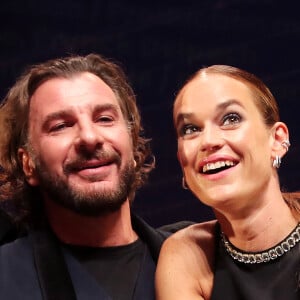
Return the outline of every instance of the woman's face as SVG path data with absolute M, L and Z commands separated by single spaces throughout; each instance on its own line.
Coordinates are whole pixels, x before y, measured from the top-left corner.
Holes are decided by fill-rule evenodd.
M 174 107 L 174 119 L 178 140 L 178 158 L 182 167 L 186 181 L 190 189 L 202 202 L 215 208 L 221 208 L 233 204 L 235 208 L 249 204 L 249 199 L 256 199 L 263 194 L 271 184 L 271 178 L 274 173 L 271 162 L 272 148 L 274 141 L 274 128 L 268 128 L 263 122 L 262 117 L 256 106 L 249 88 L 244 83 L 227 76 L 216 74 L 208 74 L 194 79 L 186 85 L 177 98 Z

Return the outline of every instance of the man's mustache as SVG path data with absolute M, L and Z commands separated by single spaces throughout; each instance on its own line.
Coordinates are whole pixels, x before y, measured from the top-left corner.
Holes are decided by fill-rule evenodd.
M 67 174 L 71 172 L 76 171 L 83 169 L 87 165 L 88 165 L 90 161 L 99 161 L 99 165 L 103 165 L 115 163 L 119 166 L 121 163 L 121 158 L 119 154 L 115 151 L 108 151 L 104 150 L 100 149 L 102 150 L 97 150 L 91 154 L 83 153 L 81 153 L 74 158 L 70 160 L 67 160 L 64 165 L 64 173 Z

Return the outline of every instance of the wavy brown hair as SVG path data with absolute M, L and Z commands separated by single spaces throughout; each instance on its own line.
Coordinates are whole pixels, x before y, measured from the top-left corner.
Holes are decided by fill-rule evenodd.
M 30 102 L 32 96 L 39 86 L 48 80 L 55 78 L 70 78 L 84 72 L 88 72 L 97 76 L 105 82 L 112 90 L 115 94 L 131 134 L 134 158 L 136 162 L 134 183 L 130 190 L 129 197 L 130 201 L 133 200 L 136 190 L 144 184 L 148 177 L 149 172 L 154 168 L 154 159 L 149 144 L 150 140 L 144 137 L 140 114 L 136 102 L 136 97 L 121 67 L 115 63 L 97 54 L 90 54 L 86 56 L 70 56 L 62 58 L 50 60 L 44 63 L 31 66 L 16 82 L 14 86 L 10 89 L 3 102 L 0 109 L 0 164 L 3 169 L 0 174 L 1 190 L 2 198 L 11 199 L 15 199 L 18 207 L 26 207 L 23 213 L 30 214 L 30 194 L 34 189 L 29 186 L 26 182 L 21 163 L 18 158 L 18 148 L 26 146 L 28 135 L 28 121 Z

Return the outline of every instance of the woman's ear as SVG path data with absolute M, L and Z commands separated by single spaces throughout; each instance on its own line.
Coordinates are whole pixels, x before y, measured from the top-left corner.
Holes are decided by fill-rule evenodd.
M 39 181 L 37 176 L 36 174 L 35 165 L 30 156 L 28 152 L 28 151 L 23 148 L 19 148 L 18 151 L 18 157 L 20 162 L 27 181 L 29 185 L 34 186 L 35 186 L 39 185 Z
M 272 154 L 271 152 L 272 157 L 276 157 L 276 155 L 280 157 L 280 158 L 284 156 L 288 150 L 289 145 L 290 147 L 289 136 L 289 132 L 287 127 L 285 123 L 281 122 L 277 122 L 273 125 L 272 130 Z

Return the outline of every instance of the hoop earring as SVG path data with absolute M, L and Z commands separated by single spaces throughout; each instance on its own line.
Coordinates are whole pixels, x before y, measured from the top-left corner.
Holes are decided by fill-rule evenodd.
M 273 160 L 273 167 L 278 169 L 280 167 L 281 163 L 281 159 L 277 154 Z
M 189 189 L 184 176 L 182 178 L 182 185 L 183 189 L 188 190 Z
M 289 148 L 291 145 L 290 141 L 288 140 L 284 140 L 281 145 L 286 149 L 286 152 L 288 152 Z

